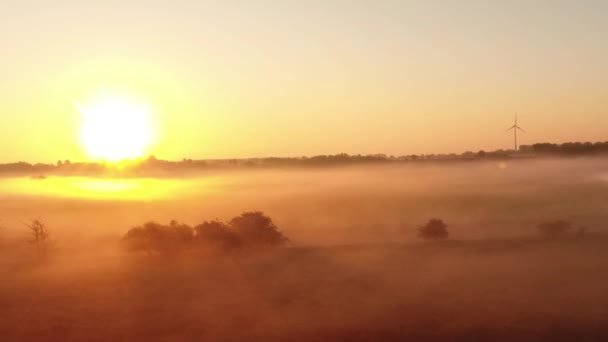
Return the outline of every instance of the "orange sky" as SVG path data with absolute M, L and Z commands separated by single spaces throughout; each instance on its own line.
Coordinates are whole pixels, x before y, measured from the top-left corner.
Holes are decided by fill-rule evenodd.
M 82 117 L 73 105 L 104 89 L 121 89 L 147 100 L 154 109 L 154 120 L 160 131 L 149 152 L 168 159 L 311 155 L 344 152 L 398 154 L 460 152 L 467 150 L 511 148 L 512 136 L 504 131 L 519 111 L 520 125 L 528 131 L 521 136 L 521 144 L 546 141 L 607 140 L 608 114 L 608 20 L 608 1 L 299 1 L 105 1 L 96 3 L 73 0 L 54 1 L 4 0 L 0 18 L 0 163 L 21 160 L 50 162 L 59 159 L 90 160 L 79 140 Z

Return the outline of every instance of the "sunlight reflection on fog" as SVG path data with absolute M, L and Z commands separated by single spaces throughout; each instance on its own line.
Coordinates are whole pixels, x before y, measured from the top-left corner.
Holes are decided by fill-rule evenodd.
M 217 185 L 217 180 L 210 178 L 201 178 L 185 180 L 150 178 L 117 179 L 105 178 L 71 177 L 50 177 L 45 179 L 19 178 L 0 178 L 0 193 L 6 195 L 30 195 L 52 197 L 98 199 L 135 200 L 172 198 L 175 194 L 185 195 L 195 188 L 198 193 L 209 191 L 212 185 Z

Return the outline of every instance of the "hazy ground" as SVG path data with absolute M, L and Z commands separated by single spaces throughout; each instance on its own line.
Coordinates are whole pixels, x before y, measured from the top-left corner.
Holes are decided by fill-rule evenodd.
M 0 218 L 9 231 L 21 231 L 23 221 L 33 218 L 43 218 L 61 238 L 85 237 L 122 234 L 131 226 L 147 220 L 166 221 L 176 219 L 191 224 L 212 218 L 227 219 L 247 210 L 262 210 L 272 217 L 285 233 L 300 245 L 328 245 L 364 242 L 390 242 L 415 239 L 415 227 L 431 217 L 439 217 L 448 222 L 453 237 L 458 239 L 519 236 L 530 234 L 539 220 L 565 218 L 599 230 L 608 217 L 608 159 L 568 159 L 564 160 L 497 162 L 419 163 L 390 167 L 382 166 L 311 169 L 262 170 L 218 172 L 182 179 L 167 179 L 119 180 L 68 178 L 30 179 L 0 178 Z
M 229 339 L 290 340 L 368 340 L 409 338 L 413 340 L 473 340 L 494 339 L 601 340 L 608 338 L 608 295 L 605 289 L 608 279 L 608 239 L 605 234 L 608 215 L 608 160 L 573 159 L 501 163 L 491 162 L 336 168 L 299 170 L 257 170 L 207 174 L 185 179 L 140 180 L 34 179 L 0 178 L 0 266 L 0 335 L 2 340 L 65 341 Z M 121 250 L 120 238 L 130 227 L 148 220 L 165 221 L 176 219 L 191 224 L 214 218 L 228 219 L 247 210 L 264 210 L 292 241 L 292 247 L 274 253 L 233 257 L 206 257 L 190 254 L 174 258 L 128 254 Z M 23 222 L 40 216 L 49 225 L 55 245 L 52 259 L 39 266 L 28 244 Z M 563 218 L 590 227 L 586 237 L 569 236 L 555 240 L 540 239 L 534 227 L 541 221 Z M 451 241 L 431 243 L 417 241 L 415 227 L 434 216 L 448 222 Z

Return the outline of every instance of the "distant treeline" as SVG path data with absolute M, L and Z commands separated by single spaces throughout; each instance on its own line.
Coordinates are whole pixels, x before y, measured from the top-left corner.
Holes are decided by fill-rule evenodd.
M 508 150 L 485 151 L 444 154 L 429 154 L 396 156 L 383 154 L 353 155 L 342 153 L 331 155 L 325 155 L 284 158 L 275 157 L 261 158 L 209 160 L 200 160 L 184 159 L 180 161 L 161 160 L 153 156 L 144 159 L 121 162 L 119 169 L 112 163 L 73 163 L 68 160 L 61 160 L 53 164 L 32 164 L 24 162 L 0 164 L 0 173 L 24 173 L 36 176 L 49 174 L 66 175 L 74 174 L 83 175 L 141 175 L 153 173 L 174 172 L 193 170 L 244 167 L 288 167 L 292 166 L 303 167 L 314 167 L 367 164 L 417 162 L 432 161 L 461 161 L 518 158 L 530 158 L 546 156 L 582 156 L 608 154 L 608 142 L 570 142 L 561 144 L 541 143 L 521 146 L 519 151 Z
M 247 211 L 225 222 L 217 219 L 203 222 L 193 226 L 173 220 L 166 224 L 149 221 L 141 225 L 134 226 L 127 231 L 122 240 L 125 251 L 152 254 L 175 255 L 185 253 L 200 253 L 208 255 L 246 255 L 258 252 L 266 252 L 283 247 L 287 247 L 290 243 L 290 239 L 277 227 L 271 218 L 261 211 Z M 38 262 L 43 264 L 56 251 L 49 227 L 40 219 L 34 219 L 24 224 L 28 231 L 29 238 L 26 242 L 32 246 Z M 558 240 L 562 241 L 587 238 L 588 226 L 577 225 L 570 221 L 561 219 L 540 222 L 536 227 L 543 240 Z M 433 218 L 417 228 L 419 238 L 428 241 L 445 241 L 451 236 L 448 230 L 448 224 L 441 219 Z M 7 250 L 3 238 L 0 234 L 0 255 Z M 6 227 L 0 226 L 0 233 Z M 405 235 L 408 230 L 402 230 Z
M 588 142 L 569 142 L 567 143 L 559 144 L 543 143 L 539 143 L 529 146 L 522 146 L 522 151 L 520 152 L 530 151 L 536 154 L 547 155 L 547 154 L 556 155 L 562 155 L 566 156 L 575 155 L 608 154 L 608 142 L 598 142 L 594 143 Z

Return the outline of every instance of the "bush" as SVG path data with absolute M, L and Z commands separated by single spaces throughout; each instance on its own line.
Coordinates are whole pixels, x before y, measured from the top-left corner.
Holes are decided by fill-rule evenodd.
M 539 224 L 537 227 L 541 234 L 547 237 L 556 237 L 564 234 L 571 230 L 573 226 L 571 222 L 563 220 L 557 220 L 553 221 L 550 221 Z
M 447 228 L 447 224 L 443 221 L 439 219 L 432 219 L 424 225 L 423 225 L 418 228 L 419 236 L 424 239 L 433 240 L 440 240 L 447 239 L 449 235 Z

